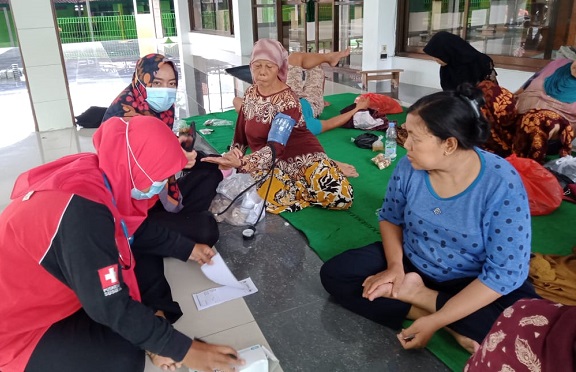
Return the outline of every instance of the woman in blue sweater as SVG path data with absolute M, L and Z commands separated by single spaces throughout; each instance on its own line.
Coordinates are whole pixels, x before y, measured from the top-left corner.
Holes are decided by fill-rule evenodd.
M 454 91 L 439 92 L 422 98 L 409 108 L 405 125 L 408 135 L 405 145 L 407 156 L 400 159 L 389 183 L 379 217 L 382 241 L 343 253 L 326 262 L 321 270 L 322 283 L 328 292 L 345 307 L 379 323 L 400 330 L 404 318 L 416 321 L 398 334 L 399 341 L 406 349 L 424 347 L 437 330 L 446 327 L 467 350 L 473 351 L 483 339 L 502 310 L 521 298 L 538 297 L 527 280 L 531 241 L 531 222 L 527 195 L 519 175 L 505 159 L 479 149 L 489 134 L 489 125 L 480 110 L 483 100 L 481 92 L 467 83 Z

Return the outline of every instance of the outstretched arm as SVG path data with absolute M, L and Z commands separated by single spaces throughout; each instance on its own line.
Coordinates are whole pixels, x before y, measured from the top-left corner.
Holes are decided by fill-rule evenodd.
M 368 107 L 370 102 L 369 98 L 365 97 L 360 97 L 356 103 L 356 107 L 352 110 L 326 120 L 321 120 L 322 128 L 321 132 L 325 132 L 332 129 L 339 127 L 343 125 L 353 118 L 354 114 L 361 110 L 366 110 Z

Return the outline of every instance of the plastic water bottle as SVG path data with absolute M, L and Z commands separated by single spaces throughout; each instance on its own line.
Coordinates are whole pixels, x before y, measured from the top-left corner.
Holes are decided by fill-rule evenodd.
M 393 161 L 396 157 L 397 147 L 397 141 L 396 143 L 397 136 L 396 127 L 396 123 L 391 121 L 386 132 L 385 151 L 384 155 Z

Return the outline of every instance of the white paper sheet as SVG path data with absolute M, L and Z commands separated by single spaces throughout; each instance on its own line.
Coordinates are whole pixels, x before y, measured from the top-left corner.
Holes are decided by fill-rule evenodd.
M 219 253 L 212 257 L 212 265 L 205 264 L 200 267 L 207 278 L 222 286 L 210 289 L 192 295 L 195 303 L 199 311 L 222 303 L 254 293 L 258 291 L 251 279 L 247 278 L 241 281 L 238 281 L 221 257 Z
M 227 286 L 242 289 L 244 288 L 239 282 L 230 270 L 224 261 L 219 253 L 218 253 L 212 257 L 212 264 L 204 264 L 200 267 L 202 271 L 206 277 L 214 282 L 223 286 Z

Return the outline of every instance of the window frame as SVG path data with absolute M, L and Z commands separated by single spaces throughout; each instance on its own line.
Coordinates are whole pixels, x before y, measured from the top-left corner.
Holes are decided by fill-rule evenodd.
M 234 23 L 233 4 L 232 0 L 222 0 L 228 4 L 229 14 L 228 20 L 230 27 L 229 31 L 223 31 L 200 28 L 202 29 L 196 29 L 196 21 L 202 22 L 202 20 L 196 20 L 194 16 L 194 5 L 198 3 L 214 3 L 219 1 L 217 0 L 208 1 L 204 0 L 188 0 L 188 5 L 190 25 L 190 32 L 222 36 L 234 36 Z
M 552 45 L 576 45 L 576 22 L 568 22 L 569 19 L 576 19 L 576 2 L 567 0 L 554 2 L 556 6 L 553 13 L 549 28 L 556 31 L 547 41 L 548 47 L 552 48 Z M 396 56 L 423 59 L 432 59 L 423 52 L 423 47 L 407 47 L 409 23 L 409 6 L 408 1 L 402 0 L 397 0 L 397 23 Z M 541 59 L 537 58 L 506 56 L 508 55 L 497 55 L 489 54 L 497 67 L 531 72 L 538 71 L 552 60 L 549 55 Z M 471 0 L 464 0 L 464 4 L 463 13 L 468 14 Z M 571 16 L 563 20 L 557 15 L 561 13 L 571 12 Z M 468 30 L 464 25 L 460 25 L 461 35 L 465 38 Z M 558 36 L 563 33 L 565 34 L 564 38 Z M 558 31 L 559 25 L 564 30 Z M 573 9 L 567 9 L 571 5 Z

